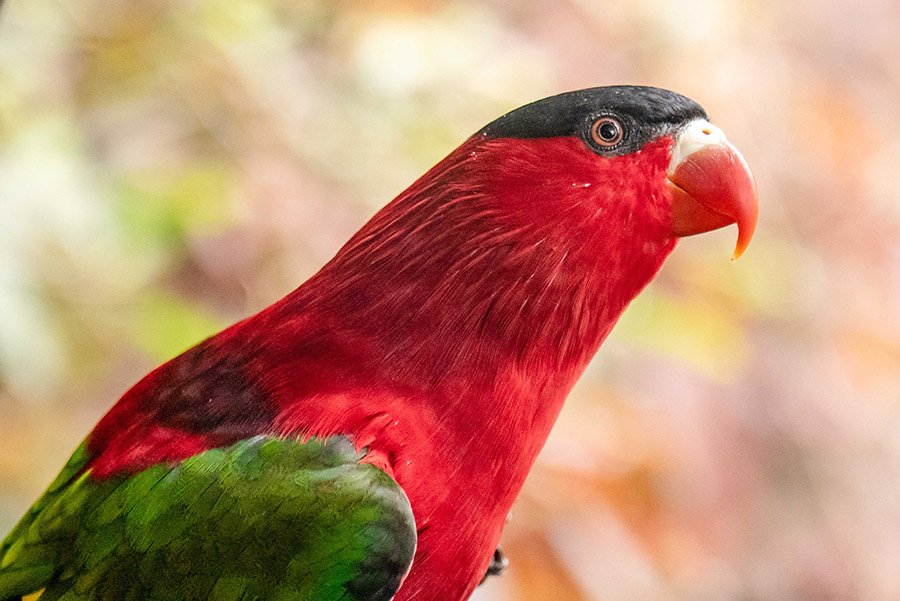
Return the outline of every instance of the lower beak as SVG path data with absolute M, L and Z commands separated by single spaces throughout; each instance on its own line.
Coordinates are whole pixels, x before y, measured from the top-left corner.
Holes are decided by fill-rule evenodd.
M 667 174 L 669 187 L 672 195 L 672 235 L 686 236 L 714 230 L 734 223 L 738 225 L 738 239 L 732 258 L 738 259 L 749 244 L 756 226 L 758 213 L 756 188 L 748 166 L 739 152 L 725 137 L 721 130 L 704 120 L 696 120 L 678 134 Z

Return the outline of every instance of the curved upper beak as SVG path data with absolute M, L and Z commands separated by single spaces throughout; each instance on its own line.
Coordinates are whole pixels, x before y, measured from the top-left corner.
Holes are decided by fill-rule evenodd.
M 737 260 L 748 246 L 755 230 L 758 213 L 756 187 L 750 170 L 739 151 L 728 141 L 721 129 L 702 119 L 693 122 L 677 134 L 667 174 L 669 187 L 673 197 L 672 212 L 672 233 L 676 236 L 687 236 L 720 228 L 736 222 L 738 228 L 738 239 L 732 258 Z

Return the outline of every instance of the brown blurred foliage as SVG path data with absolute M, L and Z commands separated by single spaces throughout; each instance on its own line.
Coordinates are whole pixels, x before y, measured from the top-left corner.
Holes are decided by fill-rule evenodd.
M 838 0 L 562 2 L 251 0 L 133 0 L 129 2 L 13 0 L 0 13 L 0 466 L 0 532 L 5 532 L 46 485 L 78 442 L 119 394 L 154 365 L 229 323 L 274 301 L 314 272 L 369 215 L 480 126 L 508 109 L 557 91 L 615 83 L 643 83 L 672 88 L 699 100 L 745 154 L 758 179 L 762 212 L 756 241 L 737 264 L 728 262 L 733 230 L 684 241 L 658 278 L 628 312 L 575 390 L 511 518 L 504 539 L 512 567 L 476 593 L 478 600 L 900 600 L 900 202 L 896 180 L 900 159 L 900 4 Z

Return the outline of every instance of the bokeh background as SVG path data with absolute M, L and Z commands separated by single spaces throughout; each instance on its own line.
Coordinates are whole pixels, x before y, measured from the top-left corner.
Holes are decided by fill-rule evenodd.
M 628 2 L 412 0 L 361 2 L 325 0 L 10 0 L 0 17 L 0 533 L 6 532 L 55 474 L 80 439 L 119 395 L 154 365 L 282 296 L 319 268 L 372 213 L 484 123 L 518 105 L 558 91 L 614 83 L 641 83 L 673 88 L 699 100 L 746 156 L 758 179 L 762 217 L 755 242 L 742 260 L 729 262 L 734 230 L 684 240 L 655 283 L 633 304 L 574 392 L 513 513 L 503 539 L 512 567 L 475 594 L 480 601 L 579 600 L 900 600 L 900 60 L 900 4 L 894 0 L 632 0 Z

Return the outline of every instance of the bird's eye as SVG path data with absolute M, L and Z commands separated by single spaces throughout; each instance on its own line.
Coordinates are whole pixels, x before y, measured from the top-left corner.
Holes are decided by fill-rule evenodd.
M 602 148 L 607 149 L 613 148 L 622 142 L 624 135 L 624 129 L 620 121 L 613 117 L 605 116 L 597 119 L 591 126 L 591 136 L 593 141 Z

